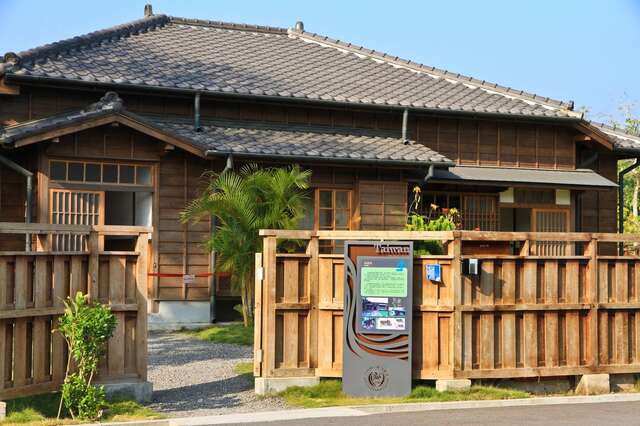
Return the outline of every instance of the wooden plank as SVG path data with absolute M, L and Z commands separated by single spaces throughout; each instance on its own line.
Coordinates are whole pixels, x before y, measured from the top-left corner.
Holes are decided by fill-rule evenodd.
M 495 361 L 494 357 L 495 353 L 494 344 L 494 317 L 493 313 L 482 313 L 480 317 L 480 357 L 479 355 L 481 369 L 493 369 L 495 366 Z
M 624 303 L 628 302 L 628 263 L 625 261 L 617 261 L 615 264 L 615 301 L 620 303 Z
M 275 312 L 276 290 L 276 237 L 266 237 L 263 243 L 263 262 L 265 280 L 264 284 L 265 288 L 265 303 L 264 308 L 266 312 L 265 319 L 265 332 L 264 336 L 266 343 L 264 347 L 263 377 L 267 377 L 272 376 L 275 369 L 275 362 L 276 350 L 275 346 L 276 340 L 276 323 Z
M 503 362 L 502 368 L 516 368 L 516 318 L 515 313 L 506 313 L 502 315 L 503 333 L 502 364 Z
M 295 303 L 299 302 L 299 296 L 298 292 L 299 286 L 299 261 L 296 259 L 284 259 L 284 274 L 283 278 L 284 300 L 286 302 Z
M 263 276 L 262 253 L 255 253 L 255 272 L 254 276 L 255 280 L 254 305 L 254 352 L 253 373 L 255 377 L 259 377 L 261 374 L 262 358 L 263 348 L 262 350 L 263 320 L 263 282 Z
M 481 262 L 480 289 L 480 294 L 478 298 L 479 303 L 485 305 L 492 305 L 494 302 L 494 263 L 488 260 Z
M 125 342 L 125 314 L 121 313 L 115 313 L 117 323 L 113 335 L 108 344 L 108 375 L 113 378 L 124 375 L 125 363 L 125 352 L 124 348 Z M 118 256 L 111 256 L 109 260 L 109 281 L 108 285 L 110 301 L 116 303 L 124 303 L 125 297 L 125 258 Z
M 568 261 L 566 264 L 566 277 L 565 281 L 566 287 L 566 303 L 578 303 L 579 301 L 580 279 L 580 275 L 579 271 L 580 265 L 577 261 Z
M 316 238 L 312 238 L 308 243 L 307 252 L 310 256 L 308 267 L 309 297 L 309 302 L 312 308 L 309 314 L 308 321 L 309 335 L 308 339 L 309 343 L 309 367 L 313 368 L 318 366 L 318 339 L 320 327 L 318 320 L 319 318 L 317 306 L 319 301 L 319 256 L 319 242 Z
M 0 319 L 0 391 L 2 391 L 5 387 L 6 382 L 10 380 L 11 376 L 12 362 L 10 353 L 12 352 L 10 348 L 12 344 L 11 335 L 7 333 L 7 327 L 10 324 L 6 321 Z
M 537 329 L 537 314 L 533 313 L 523 313 L 524 327 L 524 347 L 523 362 L 525 367 L 536 367 L 538 358 L 538 347 L 537 340 L 538 342 Z
M 50 334 L 48 328 L 48 318 L 40 318 L 36 317 L 33 321 L 33 373 L 34 383 L 41 383 L 48 380 L 49 368 L 49 356 L 50 352 L 49 341 Z M 47 307 L 47 296 L 49 285 L 47 273 L 47 266 L 48 259 L 43 257 L 37 257 L 35 261 L 34 294 L 34 305 L 35 309 Z
M 147 285 L 149 265 L 148 264 L 149 255 L 148 251 L 149 247 L 149 233 L 142 233 L 137 237 L 136 247 L 136 251 L 140 253 L 136 261 L 136 297 L 137 307 L 135 331 L 135 342 L 136 368 L 138 376 L 141 380 L 147 380 L 147 354 L 148 350 L 147 346 L 148 324 L 147 314 L 148 310 L 147 291 Z
M 27 339 L 27 333 L 28 319 L 18 319 L 15 321 L 14 332 L 14 357 L 13 361 L 14 375 L 14 386 L 19 387 L 27 385 L 29 377 L 28 376 L 29 373 L 27 369 L 28 364 L 31 360 L 27 360 L 28 347 L 27 345 L 31 343 Z
M 87 290 L 89 297 L 95 300 L 99 300 L 99 262 L 100 264 L 99 255 L 99 234 L 93 231 L 88 238 L 88 249 L 89 253 L 88 266 L 88 275 Z
M 617 364 L 628 364 L 629 362 L 628 356 L 629 352 L 628 347 L 628 312 L 616 312 L 614 322 L 615 326 L 614 347 L 614 354 L 613 358 Z
M 609 334 L 608 313 L 606 312 L 598 312 L 598 348 L 597 355 L 600 365 L 605 365 L 610 363 L 609 338 L 610 338 Z
M 522 286 L 523 300 L 526 303 L 530 303 L 534 304 L 537 303 L 537 261 L 525 261 L 523 267 L 524 269 Z
M 544 336 L 545 338 L 545 367 L 559 366 L 559 349 L 558 344 L 559 340 L 558 331 L 558 314 L 554 312 L 548 312 L 544 314 L 545 332 Z
M 29 278 L 30 276 L 28 268 L 28 256 L 17 256 L 15 262 L 15 309 L 25 309 L 30 301 L 29 298 Z
M 453 302 L 454 306 L 459 308 L 463 302 L 462 275 L 462 263 L 460 258 L 462 249 L 462 241 L 456 233 L 454 240 L 449 243 L 449 253 L 453 258 L 450 268 L 451 286 L 453 294 Z M 453 333 L 452 337 L 453 365 L 453 371 L 459 371 L 462 367 L 464 361 L 463 348 L 463 313 L 457 308 L 453 314 Z
M 83 256 L 71 256 L 71 275 L 70 292 L 70 296 L 75 296 L 78 292 L 82 292 L 86 294 L 85 285 L 86 280 L 86 276 L 83 276 Z
M 516 304 L 516 265 L 515 261 L 502 261 L 502 304 Z
M 580 328 L 579 313 L 575 312 L 568 312 L 566 315 L 566 356 L 567 366 L 580 366 L 580 350 L 582 343 L 580 340 Z
M 547 260 L 544 264 L 544 269 L 545 295 L 544 299 L 547 304 L 554 304 L 558 302 L 558 274 L 559 270 L 557 261 Z
M 283 331 L 284 335 L 282 337 L 284 342 L 283 359 L 284 368 L 298 368 L 298 332 L 299 334 L 298 325 L 299 325 L 298 318 L 298 312 L 284 312 L 284 324 Z

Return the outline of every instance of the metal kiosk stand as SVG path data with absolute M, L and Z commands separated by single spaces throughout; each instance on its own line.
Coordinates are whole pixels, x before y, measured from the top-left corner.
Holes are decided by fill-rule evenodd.
M 412 308 L 413 242 L 398 242 L 346 241 L 344 253 L 345 267 L 343 361 L 343 390 L 347 395 L 376 397 L 405 396 L 411 392 Z

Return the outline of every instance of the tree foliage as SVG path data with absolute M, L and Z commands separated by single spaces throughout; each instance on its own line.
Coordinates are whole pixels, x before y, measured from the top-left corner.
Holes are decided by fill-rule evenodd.
M 309 186 L 310 171 L 303 171 L 298 165 L 284 168 L 260 168 L 254 164 L 243 166 L 239 171 L 228 170 L 220 174 L 210 172 L 204 175 L 208 185 L 199 197 L 194 200 L 185 208 L 180 217 L 183 222 L 195 222 L 212 217 L 216 220 L 214 231 L 209 239 L 204 242 L 207 250 L 216 252 L 216 266 L 217 270 L 231 273 L 231 283 L 233 288 L 241 292 L 243 304 L 243 315 L 246 326 L 252 321 L 253 284 L 254 258 L 255 253 L 261 251 L 261 239 L 258 233 L 259 229 L 293 229 L 303 216 L 305 193 Z
M 98 369 L 98 364 L 105 351 L 107 342 L 112 335 L 116 326 L 116 318 L 109 308 L 99 303 L 91 303 L 86 295 L 79 292 L 72 298 L 68 298 L 65 302 L 64 314 L 60 317 L 57 330 L 65 338 L 68 348 L 68 358 L 66 375 L 62 390 L 61 408 L 63 403 L 74 418 L 86 420 L 94 420 L 100 417 L 102 410 L 106 405 L 105 392 L 102 386 L 93 386 L 91 382 Z M 77 372 L 70 373 L 71 359 L 75 362 Z

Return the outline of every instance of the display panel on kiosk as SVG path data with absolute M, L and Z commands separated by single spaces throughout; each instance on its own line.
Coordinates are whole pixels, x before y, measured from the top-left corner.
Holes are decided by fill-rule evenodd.
M 393 331 L 403 332 L 407 330 L 407 314 L 410 310 L 408 306 L 408 294 L 409 270 L 406 257 L 375 257 L 363 256 L 358 258 L 357 267 L 359 271 L 359 281 L 357 290 L 359 294 L 357 307 L 358 329 L 361 333 L 386 334 Z

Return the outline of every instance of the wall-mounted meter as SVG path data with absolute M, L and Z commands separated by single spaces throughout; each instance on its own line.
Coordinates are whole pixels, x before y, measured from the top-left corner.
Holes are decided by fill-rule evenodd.
M 478 275 L 479 273 L 480 267 L 480 263 L 478 259 L 464 259 L 463 262 L 462 272 L 466 275 Z

